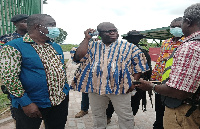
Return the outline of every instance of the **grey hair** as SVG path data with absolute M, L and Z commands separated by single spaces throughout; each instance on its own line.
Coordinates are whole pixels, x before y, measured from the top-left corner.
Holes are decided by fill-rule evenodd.
M 32 14 L 34 15 L 30 15 L 27 20 L 27 29 L 30 29 L 32 26 L 36 24 L 40 24 L 44 22 L 46 16 L 47 17 L 52 17 L 50 15 L 44 14 Z
M 101 32 L 99 31 L 105 31 L 107 27 L 111 26 L 115 28 L 116 28 L 114 24 L 109 22 L 104 22 L 100 23 L 97 27 L 97 31 Z
M 188 18 L 192 20 L 193 21 L 197 21 L 199 25 L 200 23 L 200 3 L 195 3 L 197 4 L 194 4 L 190 6 L 186 9 L 185 8 L 184 14 L 184 18 Z

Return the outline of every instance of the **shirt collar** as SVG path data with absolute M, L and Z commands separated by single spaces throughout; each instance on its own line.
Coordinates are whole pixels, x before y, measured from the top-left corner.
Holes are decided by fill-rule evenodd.
M 23 42 L 30 43 L 35 43 L 31 38 L 27 32 L 23 37 Z M 51 45 L 53 43 L 50 41 L 45 42 Z
M 23 37 L 23 42 L 31 43 L 35 43 L 34 42 L 30 37 L 28 33 L 26 33 Z
M 193 33 L 187 37 L 185 38 L 184 42 L 186 42 L 200 35 L 200 31 L 196 31 L 198 32 Z

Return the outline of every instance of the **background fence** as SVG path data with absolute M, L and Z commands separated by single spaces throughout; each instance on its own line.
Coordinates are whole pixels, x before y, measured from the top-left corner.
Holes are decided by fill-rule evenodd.
M 12 33 L 15 29 L 15 27 L 10 20 L 14 15 L 19 14 L 26 14 L 28 15 L 41 13 L 41 0 L 0 0 L 0 11 L 1 9 L 0 16 L 0 35 L 3 35 L 8 33 Z

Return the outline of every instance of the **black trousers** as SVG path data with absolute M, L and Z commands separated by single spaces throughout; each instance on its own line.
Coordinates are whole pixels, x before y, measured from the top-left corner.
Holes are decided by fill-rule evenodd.
M 67 95 L 65 99 L 65 100 L 62 101 L 61 104 L 60 104 L 56 106 L 45 108 L 41 108 L 39 109 L 42 114 L 42 118 L 31 118 L 26 115 L 23 111 L 21 107 L 17 108 L 14 108 L 15 113 L 16 117 L 16 129 L 39 129 L 40 126 L 43 118 L 44 122 L 45 122 L 45 129 L 63 129 L 65 128 L 66 120 L 67 122 L 68 109 L 69 95 Z
M 162 103 L 161 99 L 161 95 L 159 94 L 155 94 L 155 106 L 156 116 L 156 120 L 153 125 L 153 129 L 164 129 L 163 124 L 163 119 L 165 108 L 165 107 Z
M 106 112 L 107 118 L 111 118 L 113 113 L 114 113 L 114 108 L 111 101 L 109 101 L 108 108 L 107 107 Z

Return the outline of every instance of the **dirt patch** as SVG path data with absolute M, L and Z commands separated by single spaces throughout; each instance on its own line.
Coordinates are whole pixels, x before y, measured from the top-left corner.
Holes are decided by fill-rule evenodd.
M 0 116 L 0 120 L 4 119 L 11 116 L 11 113 L 9 109 L 8 111 L 7 111 L 1 115 Z

